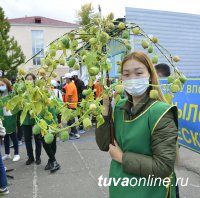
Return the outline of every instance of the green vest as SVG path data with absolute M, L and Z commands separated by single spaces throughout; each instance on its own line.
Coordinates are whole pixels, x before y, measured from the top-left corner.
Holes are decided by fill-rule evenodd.
M 3 126 L 4 126 L 6 130 L 6 134 L 10 134 L 14 132 L 16 132 L 16 130 L 17 124 L 16 124 L 17 122 L 16 115 L 11 115 L 13 116 L 4 116 L 3 121 L 2 119 Z
M 23 125 L 34 125 L 35 124 L 35 120 L 32 118 L 31 117 L 29 113 L 28 112 L 22 124 Z
M 2 120 L 2 123 L 4 127 L 6 130 L 6 134 L 10 134 L 14 132 L 16 132 L 17 123 L 17 119 L 16 114 L 13 114 L 8 116 L 4 115 L 3 110 L 3 104 L 5 104 L 11 97 L 9 94 L 8 96 L 4 96 L 2 99 L 2 103 L 0 107 L 0 116 Z
M 151 136 L 158 122 L 169 109 L 174 108 L 176 111 L 176 107 L 165 103 L 164 102 L 156 101 L 149 106 L 145 111 L 132 120 L 124 120 L 124 110 L 119 109 L 125 104 L 127 99 L 122 99 L 124 100 L 119 101 L 115 108 L 114 113 L 115 137 L 119 145 L 123 152 L 132 152 L 149 156 L 152 156 L 151 141 Z M 114 160 L 111 161 L 110 169 L 109 178 L 115 178 L 115 182 L 119 178 L 121 178 L 121 181 L 125 181 L 126 178 L 129 178 L 129 182 L 128 186 L 123 186 L 127 184 L 120 183 L 117 185 L 112 182 L 110 188 L 109 187 L 110 198 L 164 198 L 169 197 L 176 198 L 175 185 L 174 185 L 170 188 L 166 188 L 162 183 L 159 187 L 159 182 L 152 186 L 148 185 L 148 177 L 145 185 L 143 177 L 142 177 L 131 174 L 125 173 L 123 170 L 122 165 Z M 175 184 L 175 173 L 172 173 L 172 177 L 171 182 Z M 141 183 L 139 185 L 139 179 L 141 179 Z M 151 176 L 150 182 L 153 178 Z M 137 178 L 137 183 L 135 182 Z

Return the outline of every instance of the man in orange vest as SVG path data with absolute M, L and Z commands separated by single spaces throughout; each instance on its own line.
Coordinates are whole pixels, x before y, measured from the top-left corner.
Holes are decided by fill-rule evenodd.
M 72 77 L 71 73 L 66 73 L 64 77 L 62 78 L 66 79 L 66 84 L 63 88 L 65 91 L 65 95 L 64 100 L 67 104 L 69 109 L 75 110 L 77 106 L 78 100 L 78 95 L 76 85 L 72 81 Z M 72 127 L 71 130 L 70 135 L 70 139 L 79 139 L 80 137 L 76 128 L 77 127 Z M 75 118 L 72 119 L 68 121 L 68 125 L 71 125 L 75 123 Z

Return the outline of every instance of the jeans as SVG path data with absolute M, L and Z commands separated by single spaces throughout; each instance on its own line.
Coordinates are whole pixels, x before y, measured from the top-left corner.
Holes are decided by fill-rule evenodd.
M 50 144 L 45 143 L 44 138 L 43 136 L 42 139 L 43 147 L 47 154 L 49 158 L 49 162 L 53 162 L 57 160 L 56 159 L 55 156 L 57 147 L 56 146 L 56 136 L 54 136 L 54 139 L 52 143 Z
M 32 125 L 22 125 L 22 127 L 24 135 L 26 148 L 28 157 L 30 158 L 34 158 L 33 154 L 32 139 L 33 134 L 32 131 Z M 41 152 L 41 138 L 40 134 L 38 135 L 34 135 L 35 143 L 35 153 L 36 159 L 39 158 L 40 158 Z
M 0 154 L 0 188 L 3 189 L 7 187 L 7 179 L 5 169 L 2 158 L 1 153 Z
M 4 144 L 5 150 L 5 154 L 10 154 L 10 139 L 9 139 L 10 137 L 13 143 L 14 149 L 14 155 L 18 155 L 19 153 L 19 149 L 17 136 L 16 132 L 14 132 L 10 134 L 6 134 L 4 138 Z

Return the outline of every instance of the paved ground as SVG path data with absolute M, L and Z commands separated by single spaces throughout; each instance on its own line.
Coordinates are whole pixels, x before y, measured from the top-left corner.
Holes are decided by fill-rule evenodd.
M 110 159 L 108 153 L 99 151 L 95 142 L 94 135 L 94 129 L 92 129 L 83 134 L 80 140 L 62 142 L 58 142 L 57 161 L 62 165 L 61 170 L 51 175 L 48 171 L 44 171 L 44 166 L 46 165 L 47 159 L 45 152 L 42 152 L 42 164 L 38 166 L 34 165 L 26 166 L 25 164 L 26 156 L 25 145 L 20 146 L 21 161 L 14 163 L 11 161 L 6 161 L 6 167 L 16 169 L 10 174 L 15 176 L 15 180 L 8 180 L 11 184 L 9 188 L 10 193 L 7 198 L 69 198 L 108 198 L 108 189 L 105 187 L 98 187 L 98 177 L 102 175 L 106 178 L 108 176 L 109 164 Z M 189 177 L 188 186 L 180 188 L 181 194 L 181 198 L 200 198 L 200 187 L 200 155 L 183 148 L 180 148 L 180 160 L 179 167 L 177 167 L 177 177 L 184 177 L 183 183 L 187 182 L 185 177 Z

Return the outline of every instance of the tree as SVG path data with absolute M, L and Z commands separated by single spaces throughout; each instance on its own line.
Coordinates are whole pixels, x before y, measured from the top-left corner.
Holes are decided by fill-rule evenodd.
M 81 26 L 85 26 L 91 23 L 92 20 L 96 14 L 94 14 L 94 10 L 91 3 L 87 3 L 81 6 L 81 10 L 77 12 L 78 21 Z
M 17 74 L 17 67 L 22 64 L 25 60 L 25 57 L 20 47 L 17 42 L 14 38 L 9 36 L 10 25 L 7 18 L 6 18 L 3 10 L 1 6 L 0 9 L 0 69 L 2 73 L 2 77 L 6 77 L 11 78 L 12 76 Z

